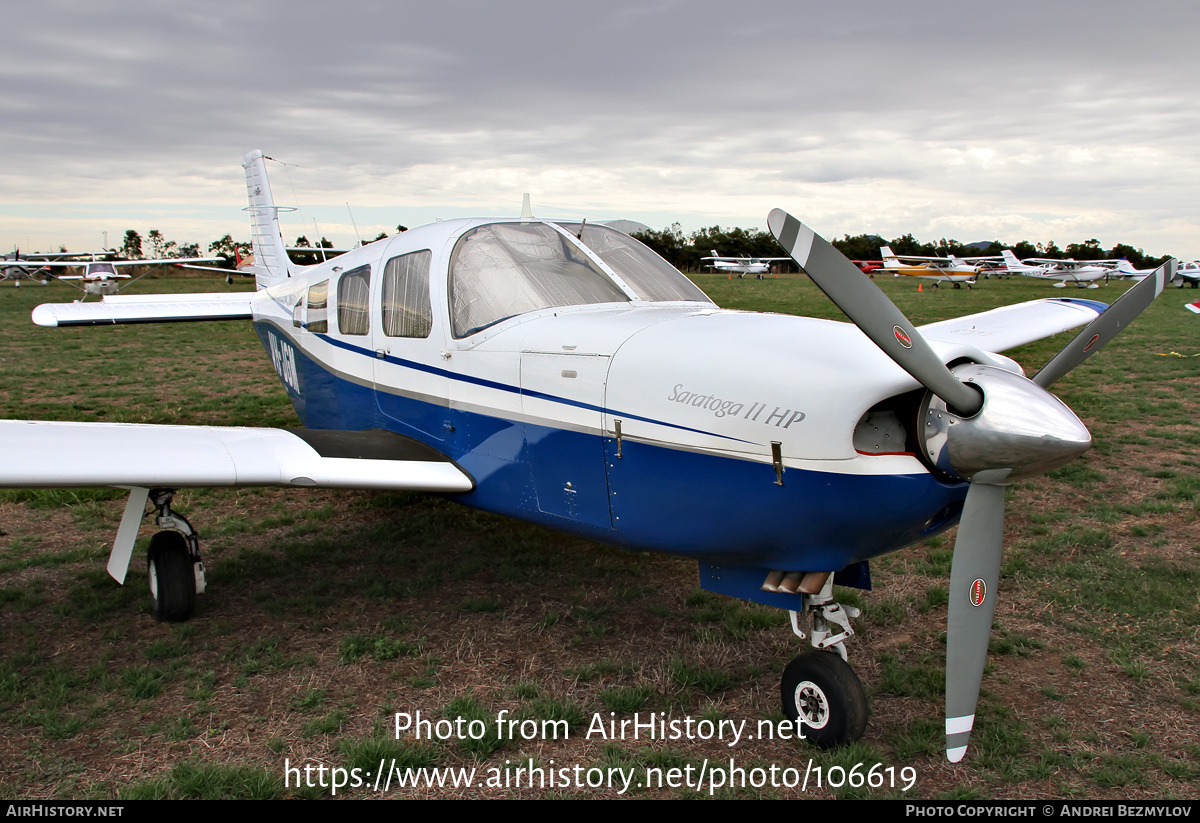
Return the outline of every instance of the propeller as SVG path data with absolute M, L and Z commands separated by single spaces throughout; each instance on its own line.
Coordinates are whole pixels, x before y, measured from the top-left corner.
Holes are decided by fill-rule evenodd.
M 775 208 L 768 217 L 768 227 L 787 252 L 848 317 L 892 359 L 930 392 L 921 405 L 919 441 L 928 460 L 946 474 L 970 482 L 953 552 L 948 613 L 946 684 L 946 735 L 948 760 L 958 762 L 964 755 L 973 725 L 995 607 L 1003 542 L 1005 486 L 1018 480 L 1040 475 L 1079 456 L 1091 446 L 1090 433 L 1069 408 L 1045 389 L 1108 342 L 1147 306 L 1174 276 L 1173 260 L 1127 292 L 1086 327 L 1046 364 L 1033 380 L 989 365 L 968 363 L 950 370 L 885 294 L 834 247 L 786 212 Z

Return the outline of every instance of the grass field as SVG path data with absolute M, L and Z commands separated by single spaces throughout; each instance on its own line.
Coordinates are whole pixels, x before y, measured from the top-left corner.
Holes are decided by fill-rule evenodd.
M 285 763 L 375 770 L 382 758 L 400 765 L 477 768 L 479 781 L 498 774 L 499 787 L 394 789 L 387 796 L 444 797 L 615 796 L 616 789 L 510 788 L 518 762 L 548 768 L 702 769 L 734 760 L 741 769 L 821 767 L 826 786 L 719 788 L 720 797 L 1195 798 L 1200 777 L 1200 427 L 1200 319 L 1182 309 L 1195 292 L 1169 289 L 1130 329 L 1054 388 L 1091 428 L 1096 446 L 1084 458 L 1042 479 L 1010 488 L 1000 599 L 972 748 L 963 764 L 946 764 L 942 748 L 944 626 L 953 532 L 872 563 L 875 591 L 842 593 L 864 609 L 849 655 L 870 696 L 872 718 L 862 743 L 827 753 L 793 741 L 587 739 L 592 718 L 627 720 L 634 714 L 754 724 L 779 715 L 778 673 L 800 649 L 783 613 L 699 591 L 694 564 L 661 556 L 629 554 L 420 495 L 253 489 L 183 491 L 175 501 L 200 532 L 210 585 L 192 621 L 168 626 L 151 618 L 144 572 L 145 528 L 127 585 L 118 587 L 103 570 L 124 502 L 120 491 L 0 491 L 0 796 L 7 798 L 322 797 L 331 790 L 284 786 Z M 284 426 L 298 423 L 248 322 L 40 330 L 28 321 L 35 303 L 70 300 L 79 292 L 59 284 L 0 289 L 0 415 L 7 418 Z M 974 290 L 918 289 L 914 281 L 878 281 L 913 322 L 922 323 L 1065 292 L 1033 280 L 984 281 Z M 697 274 L 696 281 L 723 307 L 840 318 L 840 314 L 805 277 L 756 281 Z M 504 709 L 512 719 L 567 721 L 570 738 L 501 739 L 489 723 L 480 740 L 394 740 L 394 713 L 488 721 Z M 848 785 L 856 764 L 912 774 L 912 789 Z M 140 281 L 141 291 L 224 290 L 224 283 L 187 278 Z M 1065 342 L 1065 337 L 1009 353 L 1033 372 Z M 692 788 L 633 788 L 637 797 L 690 797 Z M 1111 303 L 1126 286 L 1115 284 L 1079 294 Z M 372 787 L 346 788 L 337 797 L 374 797 Z

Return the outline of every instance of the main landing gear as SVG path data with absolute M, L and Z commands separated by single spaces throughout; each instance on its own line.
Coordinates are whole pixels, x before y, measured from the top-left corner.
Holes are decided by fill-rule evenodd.
M 793 632 L 802 639 L 808 637 L 815 650 L 797 656 L 785 667 L 781 683 L 781 699 L 784 714 L 797 725 L 797 733 L 822 748 L 831 748 L 860 739 L 865 731 L 868 715 L 866 695 L 861 682 L 848 663 L 844 641 L 854 634 L 848 620 L 860 615 L 859 609 L 833 602 L 832 592 L 833 576 L 829 575 L 818 594 L 805 595 L 802 612 L 790 611 Z M 801 629 L 801 621 L 807 624 L 810 615 L 812 623 L 811 633 Z
M 162 529 L 152 537 L 147 557 L 148 579 L 154 615 L 157 619 L 167 622 L 185 622 L 193 614 L 196 595 L 205 592 L 205 574 L 198 547 L 198 535 L 185 517 L 172 511 L 170 506 L 174 493 L 174 489 L 153 489 L 149 495 L 157 511 L 154 522 Z

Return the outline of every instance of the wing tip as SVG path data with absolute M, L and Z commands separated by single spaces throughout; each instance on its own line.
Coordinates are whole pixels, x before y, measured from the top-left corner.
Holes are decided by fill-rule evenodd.
M 44 327 L 58 327 L 58 322 L 57 317 L 52 304 L 43 304 L 36 307 L 32 310 L 31 318 L 34 324 Z

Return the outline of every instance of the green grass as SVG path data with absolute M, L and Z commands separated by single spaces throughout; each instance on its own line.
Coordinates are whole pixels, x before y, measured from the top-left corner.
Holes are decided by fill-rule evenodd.
M 962 765 L 943 766 L 944 619 L 954 534 L 935 537 L 872 565 L 875 590 L 853 601 L 865 611 L 847 648 L 873 702 L 867 743 L 831 755 L 789 743 L 742 745 L 583 740 L 592 713 L 626 719 L 636 712 L 753 722 L 778 712 L 778 672 L 803 646 L 789 631 L 786 614 L 697 590 L 694 563 L 657 555 L 632 555 L 417 494 L 225 489 L 181 491 L 175 501 L 201 533 L 210 587 L 194 620 L 182 627 L 159 626 L 147 613 L 143 544 L 122 588 L 103 571 L 125 493 L 111 490 L 0 490 L 0 664 L 1 756 L 13 766 L 0 785 L 9 797 L 328 797 L 330 792 L 281 786 L 284 758 L 376 770 L 381 759 L 416 766 L 472 764 L 506 770 L 505 760 L 682 768 L 733 755 L 739 763 L 788 764 L 811 757 L 828 766 L 866 760 L 916 768 L 921 778 L 909 796 L 922 798 L 1192 796 L 1197 773 L 1200 682 L 1196 674 L 1200 549 L 1194 534 L 1200 490 L 1200 435 L 1195 427 L 1200 358 L 1162 357 L 1159 352 L 1200 353 L 1200 329 L 1169 289 L 1135 325 L 1053 388 L 1091 428 L 1096 447 L 1080 461 L 1010 488 L 999 614 L 972 747 Z M 298 422 L 252 329 L 237 322 L 83 329 L 38 329 L 27 321 L 35 301 L 71 299 L 64 285 L 0 291 L 0 362 L 21 364 L 0 369 L 0 411 L 5 417 L 287 427 Z M 913 282 L 879 279 L 878 284 L 918 324 L 1028 299 L 1064 296 L 1038 282 L 986 282 L 973 291 L 916 291 Z M 706 274 L 696 280 L 724 306 L 838 318 L 841 313 L 805 278 L 737 282 Z M 481 720 L 489 731 L 480 742 L 392 740 L 390 712 L 416 710 L 434 721 L 459 716 Z M 499 740 L 493 721 L 501 709 L 514 719 L 566 721 L 572 739 Z M 1032 373 L 1066 342 L 1060 337 L 1007 352 Z M 140 289 L 226 289 L 201 280 L 146 280 Z M 1083 296 L 1111 301 L 1124 287 L 1115 285 Z M 1173 718 L 1173 734 L 1162 735 L 1155 718 Z M 695 797 L 682 789 L 638 796 Z M 1114 711 L 1127 711 L 1121 724 L 1100 722 Z M 1136 696 L 1114 708 L 1108 694 Z

